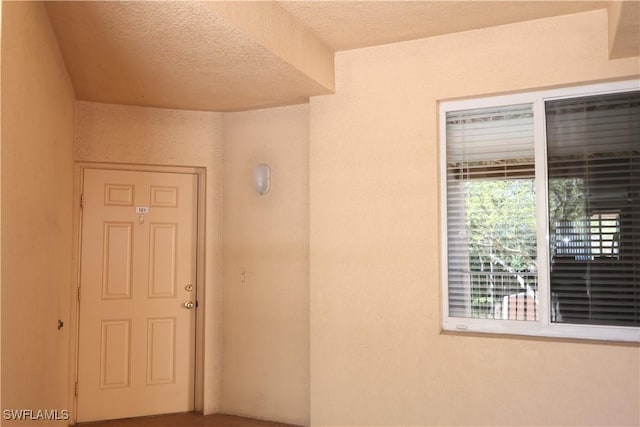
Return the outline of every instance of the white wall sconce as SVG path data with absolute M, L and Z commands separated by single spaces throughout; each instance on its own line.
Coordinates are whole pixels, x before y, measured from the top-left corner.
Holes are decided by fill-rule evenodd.
M 266 164 L 262 163 L 257 165 L 254 169 L 253 173 L 254 187 L 257 192 L 261 195 L 268 193 L 270 189 L 270 167 Z

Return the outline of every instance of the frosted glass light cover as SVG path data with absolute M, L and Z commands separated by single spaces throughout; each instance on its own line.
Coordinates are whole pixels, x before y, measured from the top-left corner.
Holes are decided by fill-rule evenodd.
M 263 195 L 269 192 L 270 188 L 270 168 L 267 164 L 261 163 L 255 167 L 253 172 L 254 184 L 254 188 L 259 194 Z

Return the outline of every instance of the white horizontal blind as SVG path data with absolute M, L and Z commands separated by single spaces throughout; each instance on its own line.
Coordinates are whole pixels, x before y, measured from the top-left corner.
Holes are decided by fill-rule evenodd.
M 450 112 L 446 113 L 448 260 L 448 307 L 450 316 L 493 319 L 522 320 L 537 320 L 539 315 L 536 264 L 535 202 L 534 185 L 534 145 L 533 112 L 531 103 Z
M 584 97 L 546 102 L 548 185 L 551 270 L 550 275 L 550 289 L 553 302 L 552 321 L 562 323 L 632 326 L 640 326 L 640 91 Z

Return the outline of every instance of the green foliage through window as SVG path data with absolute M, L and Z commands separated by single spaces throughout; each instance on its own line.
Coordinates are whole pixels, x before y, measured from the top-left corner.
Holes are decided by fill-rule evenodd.
M 465 205 L 467 237 L 471 270 L 485 272 L 536 272 L 536 235 L 535 212 L 535 194 L 534 181 L 530 179 L 514 179 L 512 180 L 470 180 L 465 183 Z

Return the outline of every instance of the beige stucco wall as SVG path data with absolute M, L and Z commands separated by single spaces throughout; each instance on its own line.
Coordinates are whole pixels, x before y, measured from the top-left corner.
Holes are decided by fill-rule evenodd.
M 1 374 L 2 370 L 1 368 L 2 364 L 2 336 L 1 332 L 2 306 L 2 300 L 1 296 L 2 288 L 2 250 L 1 237 L 0 238 L 0 409 L 3 408 L 2 403 L 2 378 Z M 0 178 L 2 171 L 1 163 L 2 155 L 2 120 L 0 119 Z M 3 2 L 0 2 L 0 48 L 2 44 L 2 18 Z M 1 236 L 2 218 L 1 212 L 2 202 L 2 191 L 1 178 L 0 180 L 0 236 Z M 0 88 L 2 85 L 2 56 L 0 51 Z M 0 89 L 0 118 L 2 113 L 2 94 Z
M 635 76 L 640 73 L 639 58 L 608 61 L 607 12 L 602 10 L 336 54 L 336 95 L 312 98 L 310 108 L 310 248 L 311 426 L 422 425 L 640 425 L 640 353 L 639 346 L 440 333 L 439 227 L 437 102 L 444 99 L 482 95 Z
M 216 113 L 161 109 L 82 102 L 76 102 L 75 140 L 75 160 L 87 162 L 106 162 L 148 165 L 185 166 L 206 168 L 206 187 L 205 300 L 205 313 L 204 410 L 206 414 L 219 411 L 221 379 L 221 330 L 222 190 L 222 159 L 223 155 L 222 114 Z
M 309 214 L 308 205 L 309 193 L 308 178 L 309 112 L 308 105 L 295 106 L 229 114 L 224 114 L 224 195 L 223 366 L 222 412 L 306 425 L 309 421 L 309 280 L 308 272 Z M 272 187 L 270 192 L 262 196 L 253 190 L 252 169 L 261 162 L 271 166 Z
M 2 2 L 2 72 L 1 89 L 2 105 L 1 164 L 2 225 L 1 229 L 2 267 L 2 409 L 68 409 L 67 391 L 69 327 L 56 330 L 58 318 L 69 324 L 69 288 L 72 282 L 71 262 L 72 256 L 72 199 L 74 94 L 43 4 L 39 2 Z

